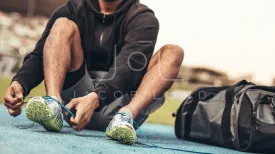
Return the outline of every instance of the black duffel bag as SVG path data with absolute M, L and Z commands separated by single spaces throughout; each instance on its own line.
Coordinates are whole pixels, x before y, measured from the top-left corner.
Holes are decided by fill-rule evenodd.
M 184 101 L 174 116 L 176 116 L 175 131 L 177 138 L 187 140 L 202 142 L 216 145 L 241 151 L 275 153 L 275 87 L 257 86 L 244 80 L 235 85 L 228 87 L 212 87 L 200 88 L 195 91 L 188 97 Z

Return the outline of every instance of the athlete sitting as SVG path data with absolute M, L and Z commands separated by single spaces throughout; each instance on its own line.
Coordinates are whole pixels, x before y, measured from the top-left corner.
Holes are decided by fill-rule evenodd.
M 123 143 L 132 144 L 136 139 L 136 133 L 133 124 L 133 118 L 139 127 L 146 120 L 148 116 L 164 103 L 164 94 L 172 85 L 179 72 L 184 56 L 183 50 L 175 45 L 166 45 L 153 55 L 154 47 L 158 37 L 159 23 L 152 10 L 142 4 L 137 0 L 71 0 L 57 9 L 52 15 L 41 38 L 38 42 L 33 52 L 26 56 L 22 67 L 14 77 L 5 97 L 5 103 L 11 116 L 16 116 L 20 114 L 23 103 L 23 98 L 28 95 L 30 91 L 44 80 L 47 94 L 51 99 L 45 99 L 45 97 L 35 97 L 29 100 L 26 112 L 29 119 L 42 125 L 46 130 L 60 132 L 64 123 L 62 117 L 76 130 L 88 129 L 106 131 L 107 136 Z M 63 102 L 66 107 L 74 113 L 75 118 L 66 112 L 62 113 L 62 109 L 58 101 Z

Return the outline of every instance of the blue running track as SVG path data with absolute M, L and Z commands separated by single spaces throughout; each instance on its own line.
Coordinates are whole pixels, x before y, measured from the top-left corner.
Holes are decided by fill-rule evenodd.
M 104 132 L 101 132 L 85 130 L 80 132 L 73 131 L 66 123 L 61 133 L 54 133 L 46 132 L 40 125 L 36 124 L 32 127 L 27 129 L 21 129 L 17 126 L 24 126 L 22 127 L 30 126 L 32 123 L 26 119 L 25 113 L 22 113 L 19 117 L 15 118 L 9 116 L 5 106 L 0 105 L 0 154 L 72 154 L 88 154 L 101 153 L 122 154 L 126 153 L 128 154 L 132 153 L 159 154 L 182 153 L 192 153 L 190 152 L 182 152 L 152 148 L 147 148 L 143 147 L 138 144 L 130 145 L 124 145 L 112 140 L 110 140 L 106 137 Z M 241 153 L 236 151 L 235 151 L 213 146 L 179 140 L 177 140 L 174 134 L 174 130 L 172 126 L 168 126 L 155 124 L 144 124 L 141 128 L 148 138 L 156 145 L 167 148 L 176 148 L 184 150 L 205 153 L 226 154 Z M 149 144 L 138 131 L 138 141 L 142 143 Z

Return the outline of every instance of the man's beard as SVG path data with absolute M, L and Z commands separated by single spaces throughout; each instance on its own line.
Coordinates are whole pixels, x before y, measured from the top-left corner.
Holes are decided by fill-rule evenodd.
M 114 2 L 119 0 L 105 0 L 103 1 L 110 2 Z

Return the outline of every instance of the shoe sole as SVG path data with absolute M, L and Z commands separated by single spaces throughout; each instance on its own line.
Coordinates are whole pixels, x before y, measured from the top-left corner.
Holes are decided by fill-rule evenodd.
M 50 120 L 51 115 L 50 111 L 48 107 L 42 98 L 36 97 L 38 98 L 34 98 L 28 102 L 26 112 L 27 118 L 32 121 L 36 122 L 40 124 L 48 120 Z
M 126 126 L 115 126 L 115 127 L 111 129 L 109 133 L 106 133 L 107 136 L 120 142 L 121 143 L 126 144 L 130 144 L 130 145 L 134 143 L 136 139 L 136 135 L 134 134 L 132 129 Z
M 54 132 L 60 132 L 62 127 L 60 128 L 57 126 L 51 118 L 52 116 L 49 108 L 45 102 L 43 98 L 42 98 L 36 97 L 38 98 L 32 98 L 27 104 L 26 110 L 26 114 L 28 119 L 37 123 L 43 126 L 47 131 Z

